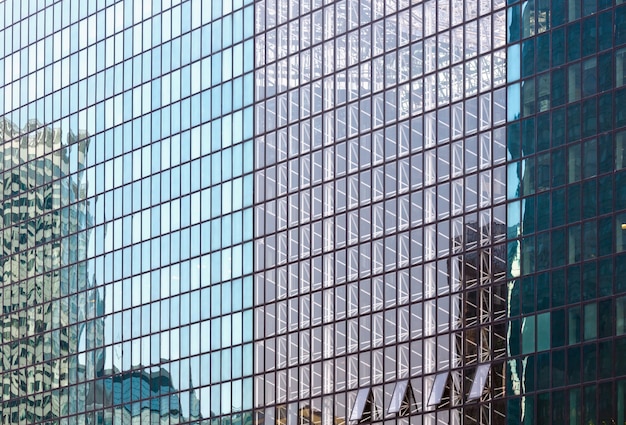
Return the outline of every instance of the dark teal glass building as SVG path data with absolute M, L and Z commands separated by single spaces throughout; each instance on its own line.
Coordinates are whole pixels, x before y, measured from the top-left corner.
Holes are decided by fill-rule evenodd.
M 625 423 L 626 360 L 622 353 L 626 343 L 624 323 L 624 256 L 626 192 L 624 188 L 625 132 L 623 62 L 626 22 L 626 10 L 622 2 L 568 1 L 548 2 L 538 1 L 533 4 L 512 2 L 508 8 L 507 45 L 507 170 L 508 318 L 507 367 L 508 421 L 515 423 L 573 423 L 596 424 Z
M 200 424 L 355 425 L 361 423 L 410 424 L 626 424 L 626 231 L 626 4 L 621 0 L 11 0 L 0 0 L 0 424 Z

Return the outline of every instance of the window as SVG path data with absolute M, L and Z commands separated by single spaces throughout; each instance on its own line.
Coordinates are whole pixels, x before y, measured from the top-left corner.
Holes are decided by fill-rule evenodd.
M 405 416 L 411 413 L 415 407 L 415 400 L 413 391 L 410 382 L 407 380 L 396 383 L 388 411 L 389 414 L 398 414 L 401 416 Z
M 483 392 L 487 379 L 490 367 L 490 364 L 481 364 L 477 368 L 468 397 L 468 401 L 471 401 L 479 399 Z
M 361 423 L 367 422 L 377 417 L 373 393 L 370 388 L 361 388 L 358 392 L 350 417 L 350 421 L 357 421 Z
M 437 375 L 433 384 L 431 392 L 428 401 L 427 406 L 432 407 L 437 406 L 441 401 L 447 382 L 449 372 L 444 372 Z

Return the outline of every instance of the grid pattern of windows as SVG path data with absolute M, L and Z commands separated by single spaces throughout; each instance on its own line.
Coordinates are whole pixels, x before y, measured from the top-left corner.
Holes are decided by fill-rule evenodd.
M 507 146 L 508 188 L 507 192 L 509 320 L 508 361 L 509 421 L 535 423 L 625 423 L 626 365 L 623 354 L 626 342 L 620 320 L 626 283 L 624 279 L 624 229 L 626 202 L 624 163 L 624 101 L 622 54 L 626 40 L 626 5 L 609 1 L 538 0 L 519 3 L 509 0 L 507 36 Z
M 626 423 L 626 212 L 626 4 L 621 0 L 123 0 L 0 0 L 0 385 L 0 420 L 3 424 L 172 423 L 336 424 L 374 422 L 430 424 Z
M 252 356 L 253 92 L 253 6 L 249 0 L 215 2 L 168 0 L 138 1 L 10 1 L 0 2 L 0 177 L 2 194 L 0 206 L 0 344 L 2 396 L 0 415 L 1 423 L 176 423 L 232 414 L 231 422 L 244 421 L 243 411 L 252 409 Z
M 424 423 L 502 423 L 505 412 L 504 400 L 506 229 L 506 110 L 506 11 L 504 1 L 433 0 L 427 1 L 316 1 L 261 0 L 255 3 L 255 398 L 256 417 L 272 423 L 295 423 L 306 420 L 326 424 L 395 417 L 401 411 Z M 399 406 L 415 397 L 407 410 Z

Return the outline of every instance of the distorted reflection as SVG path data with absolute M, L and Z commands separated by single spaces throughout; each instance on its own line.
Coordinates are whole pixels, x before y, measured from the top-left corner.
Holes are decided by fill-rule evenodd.
M 62 130 L 45 127 L 33 119 L 22 129 L 3 118 L 0 122 L 0 162 L 8 172 L 4 174 L 1 211 L 4 223 L 19 223 L 14 234 L 4 233 L 0 247 L 0 279 L 5 286 L 0 291 L 2 298 L 2 371 L 13 371 L 1 375 L 8 400 L 2 403 L 1 423 L 39 422 L 74 414 L 80 415 L 81 423 L 111 423 L 119 421 L 126 423 L 175 423 L 202 418 L 199 398 L 189 376 L 202 376 L 198 362 L 181 362 L 193 370 L 182 371 L 179 365 L 160 358 L 160 346 L 155 344 L 156 350 L 146 350 L 147 363 L 123 350 L 139 353 L 136 336 L 136 328 L 129 323 L 141 323 L 141 317 L 105 314 L 123 310 L 122 295 L 125 303 L 132 300 L 131 285 L 125 285 L 116 298 L 120 305 L 111 304 L 114 295 L 102 287 L 102 271 L 93 259 L 93 246 L 90 242 L 98 198 L 86 198 L 89 183 L 81 171 L 85 168 L 90 139 L 86 133 L 68 133 L 64 141 Z M 184 347 L 180 338 L 196 352 L 200 351 L 197 340 L 189 336 L 189 327 L 169 332 L 172 347 Z M 114 330 L 117 343 L 126 340 L 123 344 L 111 345 Z M 168 366 L 142 367 L 160 362 Z M 39 155 L 44 151 L 52 152 L 45 156 Z M 106 238 L 106 226 L 101 237 Z
M 102 345 L 102 323 L 94 320 L 101 306 L 97 291 L 93 291 L 94 279 L 87 271 L 86 256 L 93 220 L 90 210 L 92 200 L 86 200 L 87 182 L 83 180 L 86 154 L 91 139 L 84 132 L 68 133 L 64 143 L 61 129 L 44 127 L 37 120 L 30 120 L 22 130 L 6 119 L 0 119 L 0 139 L 3 143 L 0 153 L 0 162 L 8 172 L 4 174 L 2 207 L 4 223 L 17 223 L 13 234 L 5 233 L 0 253 L 0 276 L 5 288 L 1 322 L 3 329 L 2 370 L 15 370 L 2 376 L 6 394 L 10 400 L 3 404 L 2 423 L 39 421 L 73 413 L 82 408 L 84 391 L 71 385 L 84 377 L 93 377 L 102 355 L 94 350 L 80 361 L 76 355 L 80 348 L 89 350 Z M 19 398 L 24 391 L 29 396 Z M 42 152 L 52 152 L 43 157 Z

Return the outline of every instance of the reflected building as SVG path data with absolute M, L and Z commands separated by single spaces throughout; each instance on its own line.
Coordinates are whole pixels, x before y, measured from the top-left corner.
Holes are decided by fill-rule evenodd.
M 90 142 L 88 135 L 70 133 L 63 142 L 61 130 L 44 127 L 37 121 L 31 121 L 22 129 L 4 118 L 0 125 L 2 146 L 0 160 L 4 168 L 2 207 L 3 225 L 0 264 L 2 279 L 2 370 L 2 382 L 7 402 L 2 409 L 2 423 L 30 422 L 56 418 L 73 412 L 81 402 L 80 393 L 70 385 L 77 383 L 76 371 L 80 365 L 86 375 L 94 376 L 96 352 L 79 360 L 77 342 L 81 341 L 83 350 L 102 346 L 102 333 L 95 318 L 97 306 L 97 294 L 93 289 L 93 277 L 89 276 L 84 261 L 90 236 L 88 229 L 92 225 L 89 203 L 85 198 L 87 184 L 81 174 L 69 179 L 70 169 L 83 170 L 84 158 Z
M 626 259 L 626 3 L 622 0 L 215 0 L 109 0 L 98 2 L 0 0 L 0 325 L 0 416 L 2 424 L 191 423 L 230 425 L 275 424 L 356 425 L 362 423 L 483 425 L 626 423 Z
M 184 414 L 178 389 L 172 386 L 172 379 L 167 369 L 153 370 L 147 368 L 128 371 L 120 373 L 116 371 L 105 371 L 102 378 L 98 380 L 90 386 L 86 400 L 86 410 L 93 410 L 97 412 L 90 415 L 88 423 L 109 424 L 119 423 L 138 424 L 175 424 L 192 422 L 198 424 L 209 424 L 210 420 L 202 420 L 199 407 L 199 401 L 193 391 L 189 394 L 189 410 Z
M 624 423 L 623 300 L 624 180 L 624 57 L 626 6 L 622 1 L 543 0 L 529 1 L 350 1 L 289 3 L 267 0 L 256 2 L 256 187 L 258 196 L 255 249 L 255 407 L 268 418 L 286 410 L 287 420 L 296 423 L 300 408 L 312 406 L 327 424 L 338 415 L 351 422 L 437 423 Z
M 92 423 L 251 423 L 253 380 L 253 194 L 254 8 L 251 2 L 214 2 L 182 1 L 28 2 L 0 0 L 0 180 L 2 184 L 0 240 L 1 370 L 0 416 L 2 424 L 25 423 L 87 424 Z
M 625 363 L 621 353 L 626 342 L 621 318 L 624 295 L 623 255 L 625 193 L 623 189 L 624 171 L 624 83 L 621 51 L 625 42 L 626 10 L 623 2 L 539 1 L 512 3 L 508 10 L 507 35 L 507 317 L 507 390 L 508 420 L 512 423 L 621 423 L 625 421 Z

